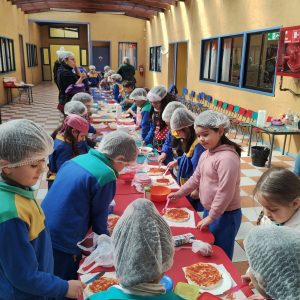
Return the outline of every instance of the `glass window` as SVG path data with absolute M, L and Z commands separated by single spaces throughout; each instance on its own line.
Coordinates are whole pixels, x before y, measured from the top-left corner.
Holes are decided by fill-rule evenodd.
M 211 39 L 213 40 L 209 40 L 203 41 L 202 46 L 202 56 L 201 63 L 202 67 L 201 74 L 200 78 L 205 80 L 216 81 L 216 70 L 217 64 L 218 44 L 218 40 L 216 39 Z
M 220 80 L 221 82 L 238 86 L 239 85 L 240 73 L 242 53 L 243 40 L 243 36 L 238 36 L 234 37 L 222 38 L 221 44 L 222 44 L 220 72 L 221 76 Z
M 81 65 L 83 66 L 87 66 L 87 50 L 85 49 L 81 49 L 81 56 L 80 54 L 81 60 Z
M 119 65 L 121 65 L 124 57 L 128 57 L 130 61 L 131 66 L 132 64 L 137 70 L 137 43 L 119 42 L 119 48 L 118 55 Z
M 3 73 L 13 71 L 15 70 L 15 64 L 14 51 L 14 47 L 13 40 L 6 38 L 0 37 L 0 72 Z
M 278 40 L 268 38 L 268 33 L 272 33 L 279 32 L 278 30 L 274 31 L 267 31 L 260 33 L 249 34 L 247 39 L 246 66 L 245 70 L 244 87 L 263 91 L 272 92 L 273 90 L 276 62 L 278 44 Z
M 33 67 L 38 65 L 37 54 L 37 49 L 36 45 L 32 44 L 26 43 L 27 57 L 28 67 Z
M 149 70 L 151 71 L 155 71 L 155 47 L 150 47 L 150 55 Z
M 77 27 L 50 27 L 49 30 L 49 34 L 50 38 L 61 38 L 78 39 L 79 37 L 79 28 Z
M 161 72 L 161 46 L 157 47 L 156 48 L 156 65 L 155 67 L 157 68 L 155 68 L 157 72 Z

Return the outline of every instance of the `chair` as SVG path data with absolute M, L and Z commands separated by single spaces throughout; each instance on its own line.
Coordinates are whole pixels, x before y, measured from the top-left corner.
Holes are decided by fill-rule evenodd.
M 169 93 L 174 94 L 172 95 L 177 95 L 178 93 L 178 91 L 175 84 L 172 83 L 169 88 Z
M 212 101 L 212 103 L 213 107 L 211 107 L 215 110 L 216 110 L 219 100 L 215 99 Z
M 261 138 L 261 142 L 263 145 L 263 134 L 267 134 L 268 135 L 270 144 L 271 144 L 271 138 L 269 133 L 265 132 L 259 128 L 254 127 L 253 130 L 254 134 L 255 132 L 256 138 L 256 146 L 259 140 L 259 134 Z M 253 112 L 253 122 L 256 122 L 258 118 L 258 112 Z M 272 118 L 273 117 L 269 116 L 267 118 L 267 122 L 270 122 Z
M 222 111 L 223 101 L 219 100 L 217 106 L 218 110 L 221 112 Z
M 189 98 L 192 102 L 194 100 L 196 93 L 196 92 L 192 90 L 189 95 Z
M 236 115 L 237 115 L 237 117 L 232 119 L 231 118 L 231 123 L 232 127 L 234 127 L 236 131 L 235 135 L 235 139 L 236 138 L 239 127 L 240 129 L 239 124 L 240 124 L 245 122 L 247 110 L 243 108 L 239 107 L 239 108 Z
M 228 107 L 228 103 L 227 102 L 223 102 L 222 107 L 222 112 L 225 113 L 226 112 Z
M 188 93 L 188 89 L 184 87 L 183 89 L 182 87 L 182 95 L 185 97 Z
M 208 95 L 205 95 L 205 98 L 204 98 L 206 102 L 208 108 L 209 106 L 209 109 L 212 103 L 212 96 Z

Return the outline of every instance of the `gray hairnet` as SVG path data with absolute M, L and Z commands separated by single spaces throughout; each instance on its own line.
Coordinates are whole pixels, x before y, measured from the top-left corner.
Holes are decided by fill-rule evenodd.
M 71 101 L 78 101 L 84 104 L 88 102 L 89 102 L 93 101 L 93 97 L 89 94 L 84 92 L 80 92 L 76 94 L 72 97 Z
M 64 59 L 61 58 L 66 54 L 64 54 L 65 50 L 64 47 L 59 47 L 61 48 L 57 51 L 56 52 L 58 59 L 60 62 Z
M 110 70 L 107 72 L 108 76 L 110 76 L 116 73 L 114 70 Z
M 107 72 L 111 70 L 111 67 L 109 66 L 105 66 L 104 68 L 104 72 Z
M 224 128 L 225 132 L 225 133 L 229 131 L 230 126 L 230 122 L 227 116 L 222 113 L 211 110 L 208 110 L 201 113 L 196 117 L 194 125 L 197 126 L 207 128 Z
M 186 108 L 185 105 L 180 102 L 176 101 L 173 101 L 169 103 L 168 104 L 165 108 L 162 114 L 162 117 L 163 121 L 168 122 L 170 122 L 172 115 L 177 108 Z
M 59 60 L 61 60 L 61 61 L 68 58 L 75 55 L 73 54 L 75 53 L 73 53 L 69 51 L 61 50 L 58 55 Z
M 148 92 L 147 97 L 148 98 L 150 102 L 154 102 L 161 101 L 167 94 L 167 89 L 163 86 L 156 86 L 152 88 L 150 88 L 152 89 Z
M 111 76 L 111 80 L 112 79 L 119 81 L 122 81 L 122 76 L 119 74 L 112 74 Z
M 23 119 L 19 119 L 17 120 L 12 120 L 0 125 L 0 169 L 4 167 L 13 167 L 25 165 L 47 158 L 53 151 L 53 140 L 41 126 L 29 120 Z
M 249 259 L 250 267 L 251 271 L 268 296 L 269 296 L 273 299 L 282 300 L 290 300 L 299 299 L 300 291 L 300 236 L 299 232 L 293 229 L 283 226 L 281 227 L 272 225 L 270 226 L 260 226 L 252 230 L 249 234 L 244 243 L 246 252 Z
M 185 108 L 179 108 L 175 110 L 172 116 L 170 121 L 170 125 L 172 130 L 179 130 L 183 128 L 188 127 L 194 124 L 195 118 L 194 114 Z
M 138 153 L 138 150 L 136 146 L 135 141 L 129 134 L 119 131 L 116 131 L 109 133 L 103 137 L 98 148 L 99 151 L 104 154 L 108 157 L 112 159 L 113 159 L 120 155 L 124 156 L 124 161 L 127 162 L 131 162 L 135 161 L 136 158 Z
M 75 114 L 78 115 L 82 116 L 86 114 L 87 114 L 87 110 L 86 106 L 82 103 L 78 101 L 70 101 L 66 103 L 64 107 L 64 111 L 65 115 Z
M 147 101 L 147 93 L 145 89 L 141 88 L 135 88 L 130 95 L 130 99 L 137 100 L 143 100 Z
M 160 216 L 153 203 L 146 199 L 137 199 L 128 206 L 119 220 L 112 234 L 112 240 L 114 248 L 115 262 L 117 277 L 122 286 L 129 288 L 140 283 L 150 283 L 157 279 L 172 266 L 173 262 L 174 249 L 171 231 L 164 219 Z

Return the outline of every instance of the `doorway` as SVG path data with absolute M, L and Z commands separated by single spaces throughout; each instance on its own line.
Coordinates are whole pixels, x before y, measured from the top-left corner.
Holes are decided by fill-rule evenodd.
M 103 72 L 106 65 L 110 66 L 110 42 L 104 41 L 93 41 L 92 44 L 92 64 L 95 65 L 97 71 Z
M 20 55 L 21 71 L 22 81 L 25 82 L 26 82 L 26 74 L 25 63 L 24 50 L 23 37 L 20 33 L 19 35 L 19 47 Z
M 182 95 L 182 89 L 187 86 L 187 73 L 188 43 L 186 42 L 177 42 L 179 43 L 175 43 L 169 44 L 169 52 L 168 75 L 168 85 L 170 86 L 174 83 L 178 91 L 179 95 Z

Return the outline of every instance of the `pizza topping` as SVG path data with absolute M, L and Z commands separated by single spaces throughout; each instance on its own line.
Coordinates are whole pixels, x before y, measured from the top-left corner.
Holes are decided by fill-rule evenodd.
M 148 172 L 151 173 L 164 173 L 165 171 L 165 169 L 161 168 L 150 168 Z
M 214 286 L 219 283 L 222 278 L 222 276 L 218 269 L 210 264 L 204 263 L 197 263 L 187 267 L 185 271 L 186 277 L 198 285 L 204 287 L 210 287 Z
M 176 221 L 184 221 L 189 219 L 189 213 L 182 209 L 172 208 L 173 209 L 168 209 L 164 216 L 168 219 Z
M 98 292 L 107 290 L 110 287 L 118 284 L 118 281 L 116 279 L 112 278 L 104 277 L 102 277 L 98 279 L 94 281 L 93 281 L 89 287 L 89 288 L 93 293 L 97 293 Z
M 156 180 L 158 184 L 159 183 L 169 183 L 169 179 L 167 178 L 160 178 Z
M 109 233 L 111 234 L 117 223 L 120 217 L 116 215 L 109 215 L 108 217 L 107 224 Z

